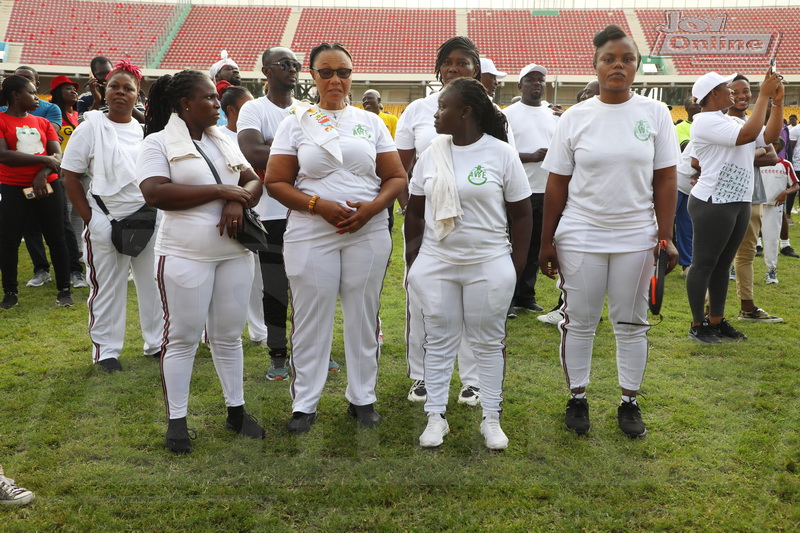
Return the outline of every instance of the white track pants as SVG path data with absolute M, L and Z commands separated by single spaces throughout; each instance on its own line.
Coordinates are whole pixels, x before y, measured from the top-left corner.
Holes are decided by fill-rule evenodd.
M 254 271 L 253 282 L 248 304 L 247 323 L 249 338 L 253 341 L 257 342 L 267 339 L 267 330 L 264 319 L 263 298 L 263 283 L 261 269 L 258 254 L 253 253 Z
M 589 384 L 593 342 L 596 328 L 602 314 L 604 299 L 608 294 L 609 316 L 616 336 L 618 378 L 620 387 L 635 391 L 639 389 L 643 379 L 648 354 L 647 335 L 648 327 L 619 324 L 620 321 L 647 325 L 648 288 L 653 269 L 653 252 L 649 249 L 644 251 L 625 253 L 590 253 L 558 249 L 558 257 L 560 277 L 559 286 L 563 294 L 565 319 L 559 325 L 561 332 L 561 360 L 570 389 L 584 387 Z
M 499 412 L 505 368 L 505 329 L 506 317 L 514 292 L 516 277 L 510 256 L 504 256 L 488 262 L 470 265 L 456 265 L 445 263 L 431 256 L 419 254 L 408 274 L 408 286 L 422 307 L 424 339 L 424 377 L 427 391 L 426 412 L 443 414 L 446 410 L 452 369 L 463 333 L 477 362 L 478 384 L 481 390 L 481 402 L 484 413 Z
M 136 258 L 119 253 L 111 242 L 111 225 L 107 216 L 99 210 L 92 210 L 92 217 L 83 234 L 85 245 L 85 257 L 90 293 L 87 303 L 89 310 L 89 333 L 94 346 L 92 355 L 94 363 L 108 358 L 119 358 L 125 335 L 126 311 L 129 269 L 132 273 L 137 293 L 138 307 L 145 354 L 154 354 L 160 350 L 163 332 L 163 318 L 154 273 L 154 255 L 155 233 L 148 245 Z
M 344 323 L 344 341 L 348 384 L 345 396 L 354 405 L 367 405 L 375 402 L 379 355 L 378 334 L 378 316 L 381 291 L 391 252 L 391 236 L 385 228 L 369 232 L 338 235 L 331 227 L 330 233 L 303 242 L 284 242 L 284 259 L 291 292 L 292 311 L 291 356 L 293 412 L 315 413 L 327 378 L 337 297 L 341 300 Z
M 762 222 L 761 231 L 763 246 L 763 253 L 764 261 L 768 270 L 777 269 L 778 255 L 778 248 L 783 217 L 784 205 L 778 206 L 764 204 L 762 211 Z
M 222 386 L 227 407 L 243 405 L 243 356 L 241 335 L 244 328 L 254 268 L 250 254 L 238 258 L 214 262 L 203 262 L 169 256 L 158 256 L 156 272 L 165 320 L 161 373 L 168 419 L 186 417 L 193 362 L 199 340 L 205 324 L 213 361 Z

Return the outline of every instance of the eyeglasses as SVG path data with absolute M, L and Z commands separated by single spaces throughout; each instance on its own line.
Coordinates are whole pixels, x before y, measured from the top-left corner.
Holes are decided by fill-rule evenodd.
M 327 68 L 317 69 L 312 67 L 310 70 L 315 71 L 319 74 L 320 78 L 325 79 L 329 79 L 333 77 L 334 73 L 341 79 L 346 79 L 350 77 L 352 73 L 353 69 L 349 68 L 343 68 L 335 69 Z
M 302 66 L 300 62 L 286 59 L 277 62 L 266 65 L 267 66 L 279 66 L 282 70 L 287 71 L 291 68 L 297 72 L 301 71 Z

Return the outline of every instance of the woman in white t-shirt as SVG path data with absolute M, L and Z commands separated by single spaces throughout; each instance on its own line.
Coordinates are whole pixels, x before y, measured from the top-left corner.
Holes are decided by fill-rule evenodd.
M 256 420 L 244 411 L 242 334 L 253 275 L 252 253 L 235 239 L 242 225 L 243 209 L 255 205 L 261 194 L 261 184 L 236 145 L 216 127 L 220 108 L 215 87 L 206 74 L 195 71 L 183 71 L 173 76 L 161 76 L 151 88 L 146 119 L 146 134 L 137 162 L 137 178 L 146 202 L 165 211 L 155 242 L 156 272 L 165 321 L 161 371 L 169 427 L 166 434 L 166 447 L 175 453 L 191 452 L 191 443 L 186 421 L 191 374 L 198 342 L 205 324 L 212 356 L 222 387 L 228 411 L 225 427 L 247 437 L 259 439 L 266 435 Z M 216 171 L 221 183 L 217 183 L 211 165 Z
M 120 253 L 111 241 L 111 219 L 121 220 L 142 208 L 145 202 L 136 180 L 135 164 L 143 137 L 142 125 L 132 117 L 140 85 L 141 71 L 126 61 L 116 65 L 106 78 L 106 97 L 109 112 L 89 111 L 84 114 L 84 121 L 74 130 L 62 163 L 62 177 L 71 202 L 86 226 L 83 234 L 86 250 L 87 277 L 90 284 L 90 295 L 87 301 L 89 312 L 89 332 L 93 345 L 93 362 L 108 372 L 123 370 L 119 360 L 125 334 L 128 273 L 132 273 L 135 285 L 145 354 L 160 358 L 164 323 L 154 275 L 154 237 L 136 257 Z M 90 179 L 90 190 L 85 194 L 81 181 L 85 173 Z
M 618 409 L 619 428 L 630 437 L 644 436 L 646 430 L 635 398 L 643 378 L 647 357 L 647 290 L 659 241 L 665 244 L 668 255 L 668 272 L 677 264 L 678 254 L 672 243 L 672 227 L 677 196 L 676 167 L 679 157 L 678 141 L 668 109 L 663 103 L 630 92 L 641 57 L 634 41 L 614 24 L 594 36 L 594 63 L 601 94 L 576 105 L 562 115 L 543 165 L 549 173 L 545 196 L 540 266 L 543 273 L 552 278 L 559 274 L 565 315 L 561 323 L 561 358 L 571 395 L 566 407 L 565 422 L 568 429 L 584 435 L 590 428 L 588 402 L 584 393 L 589 382 L 592 345 L 606 295 L 617 346 L 618 383 L 622 390 L 622 401 Z
M 692 188 L 688 208 L 694 226 L 692 266 L 686 280 L 687 295 L 692 314 L 692 321 L 688 336 L 695 341 L 707 344 L 719 343 L 723 340 L 745 340 L 745 335 L 730 325 L 724 317 L 730 266 L 748 228 L 754 184 L 753 162 L 756 150 L 778 139 L 782 123 L 783 87 L 780 76 L 770 68 L 760 89 L 757 101 L 748 120 L 744 123 L 723 113 L 735 104 L 728 85 L 736 75 L 724 77 L 713 71 L 699 78 L 692 87 L 692 95 L 701 106 L 701 112 L 695 115 L 691 129 L 694 156 L 699 162 L 701 172 L 696 185 Z M 774 108 L 766 127 L 764 125 L 770 97 Z M 709 311 L 707 317 L 705 310 L 706 292 L 709 300 Z
M 459 78 L 451 82 L 439 95 L 434 124 L 440 134 L 418 160 L 411 184 L 405 229 L 408 290 L 413 291 L 422 308 L 424 339 L 424 376 L 427 392 L 425 407 L 429 423 L 419 439 L 422 447 L 440 446 L 450 429 L 445 417 L 451 373 L 462 337 L 466 338 L 477 362 L 483 417 L 480 430 L 489 449 L 505 449 L 509 441 L 500 426 L 500 407 L 505 366 L 505 320 L 517 280 L 526 262 L 532 224 L 529 182 L 516 151 L 508 145 L 505 116 L 493 105 L 480 82 L 469 78 Z M 507 230 L 510 221 L 511 243 Z
M 295 105 L 293 111 L 280 125 L 273 141 L 265 179 L 269 194 L 290 209 L 284 241 L 284 261 L 292 296 L 292 381 L 293 415 L 287 426 L 291 433 L 307 432 L 316 418 L 317 406 L 327 377 L 337 296 L 341 299 L 344 322 L 344 337 L 348 384 L 345 395 L 349 402 L 348 412 L 363 426 L 375 426 L 381 419 L 374 408 L 379 353 L 378 328 L 379 297 L 391 250 L 387 211 L 405 185 L 406 176 L 389 132 L 378 115 L 346 105 L 346 98 L 350 90 L 353 65 L 350 55 L 342 45 L 324 43 L 311 50 L 309 62 L 319 96 L 319 105 Z

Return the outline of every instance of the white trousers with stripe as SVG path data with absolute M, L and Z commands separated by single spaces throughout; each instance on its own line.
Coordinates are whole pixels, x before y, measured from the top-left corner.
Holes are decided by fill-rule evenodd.
M 161 373 L 168 419 L 186 417 L 193 364 L 199 340 L 205 326 L 214 365 L 221 383 L 226 405 L 230 407 L 243 405 L 243 355 L 241 334 L 244 328 L 254 269 L 252 257 L 248 254 L 238 258 L 211 262 L 198 261 L 170 256 L 158 256 L 156 272 L 165 320 Z
M 596 328 L 601 317 L 605 296 L 608 295 L 609 318 L 614 330 L 616 341 L 616 356 L 619 384 L 621 388 L 637 391 L 642 383 L 648 354 L 647 335 L 648 327 L 644 326 L 620 324 L 620 321 L 647 325 L 648 289 L 653 270 L 654 259 L 652 249 L 626 253 L 591 253 L 579 251 L 558 250 L 559 271 L 560 275 L 559 286 L 563 294 L 564 303 L 562 309 L 566 316 L 559 325 L 561 333 L 561 360 L 570 390 L 589 385 L 593 342 Z
M 267 330 L 265 322 L 263 304 L 263 283 L 261 269 L 258 255 L 253 252 L 254 274 L 252 287 L 248 304 L 247 321 L 247 325 L 249 337 L 252 341 L 257 342 L 267 339 Z
M 359 406 L 375 403 L 379 355 L 378 332 L 378 317 L 380 295 L 391 252 L 391 237 L 385 227 L 366 233 L 359 232 L 339 235 L 332 226 L 330 232 L 310 240 L 284 243 L 284 259 L 291 292 L 292 313 L 291 356 L 292 378 L 290 389 L 293 401 L 293 412 L 315 413 L 327 378 L 337 300 L 340 299 L 344 321 L 344 342 L 348 384 L 345 395 L 350 402 Z
M 477 362 L 478 384 L 481 390 L 481 402 L 484 413 L 499 412 L 505 368 L 505 322 L 516 283 L 516 276 L 510 256 L 506 255 L 487 262 L 469 265 L 455 265 L 443 262 L 431 256 L 419 254 L 408 274 L 408 286 L 413 298 L 421 304 L 423 318 L 424 377 L 427 391 L 426 412 L 442 414 L 446 411 L 452 370 L 462 337 L 466 340 Z
M 764 204 L 762 211 L 762 222 L 761 231 L 763 246 L 763 254 L 764 260 L 767 270 L 777 269 L 779 247 L 780 233 L 783 220 L 784 206 L 779 206 Z
M 119 357 L 124 343 L 129 269 L 132 274 L 136 289 L 142 336 L 144 341 L 143 352 L 150 355 L 160 351 L 163 331 L 163 319 L 154 272 L 154 234 L 148 245 L 136 258 L 119 253 L 111 241 L 111 225 L 107 216 L 101 211 L 92 209 L 92 217 L 84 230 L 85 256 L 90 293 L 87 302 L 89 310 L 89 332 L 93 345 L 92 362 Z

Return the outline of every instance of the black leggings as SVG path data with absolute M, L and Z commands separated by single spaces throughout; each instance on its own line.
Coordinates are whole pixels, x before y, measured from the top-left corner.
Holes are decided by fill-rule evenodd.
M 263 306 L 265 322 L 267 329 L 267 343 L 271 355 L 287 354 L 287 336 L 286 327 L 288 304 L 288 295 L 289 287 L 283 259 L 283 238 L 286 228 L 286 219 L 268 220 L 261 221 L 268 232 L 268 251 L 259 251 L 259 257 L 263 282 Z
M 751 202 L 741 202 L 716 204 L 698 199 L 690 195 L 688 209 L 693 225 L 693 235 L 692 264 L 686 279 L 687 294 L 694 322 L 698 323 L 704 321 L 705 311 L 705 295 L 708 290 L 711 316 L 724 316 L 725 305 L 728 287 L 730 267 L 749 225 Z

